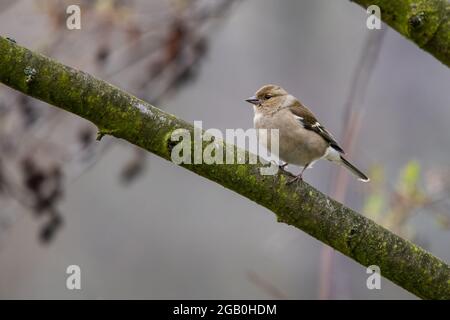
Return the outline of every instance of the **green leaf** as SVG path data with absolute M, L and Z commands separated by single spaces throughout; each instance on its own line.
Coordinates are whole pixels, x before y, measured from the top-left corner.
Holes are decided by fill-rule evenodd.
M 417 191 L 421 171 L 420 164 L 414 160 L 410 160 L 401 171 L 398 186 L 399 193 L 400 192 L 407 195 L 411 195 Z

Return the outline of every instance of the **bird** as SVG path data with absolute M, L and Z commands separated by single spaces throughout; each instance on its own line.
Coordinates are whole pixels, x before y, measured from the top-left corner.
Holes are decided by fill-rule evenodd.
M 312 112 L 295 97 L 278 85 L 269 84 L 263 86 L 251 97 L 245 100 L 247 102 L 253 105 L 254 115 L 253 122 L 256 129 L 279 129 L 279 148 L 277 157 L 285 163 L 279 166 L 282 171 L 289 164 L 297 165 L 303 168 L 300 173 L 286 183 L 288 184 L 303 180 L 303 173 L 316 161 L 320 159 L 325 159 L 337 164 L 341 165 L 347 169 L 361 181 L 366 182 L 370 180 L 364 173 L 344 158 L 345 153 L 332 134 L 320 123 Z M 259 140 L 270 151 L 270 136 Z M 261 139 L 261 133 L 257 135 Z

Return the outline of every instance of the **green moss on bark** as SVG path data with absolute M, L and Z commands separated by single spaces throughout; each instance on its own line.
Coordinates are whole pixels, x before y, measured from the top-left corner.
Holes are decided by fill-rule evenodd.
M 447 0 L 351 0 L 366 9 L 371 5 L 378 5 L 381 10 L 381 19 L 390 26 L 407 38 L 413 41 L 420 47 L 427 51 L 449 67 L 450 65 L 450 2 Z

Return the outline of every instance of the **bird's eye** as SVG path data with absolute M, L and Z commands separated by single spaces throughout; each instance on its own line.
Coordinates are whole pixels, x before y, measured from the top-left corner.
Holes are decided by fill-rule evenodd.
M 264 98 L 267 100 L 273 97 L 271 95 L 267 94 L 267 96 L 266 94 Z

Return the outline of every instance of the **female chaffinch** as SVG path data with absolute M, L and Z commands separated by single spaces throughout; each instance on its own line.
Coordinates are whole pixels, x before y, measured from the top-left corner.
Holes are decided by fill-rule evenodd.
M 360 180 L 364 182 L 370 181 L 368 177 L 343 157 L 344 151 L 339 145 L 331 133 L 320 124 L 312 112 L 306 107 L 296 98 L 279 86 L 275 85 L 265 85 L 258 90 L 254 96 L 245 100 L 254 105 L 254 127 L 258 129 L 279 129 L 279 154 L 276 155 L 286 163 L 279 167 L 283 168 L 289 163 L 303 167 L 301 173 L 287 183 L 302 180 L 303 172 L 316 161 L 323 158 L 338 164 L 342 165 L 355 175 Z M 270 149 L 270 139 L 261 139 L 263 144 Z

